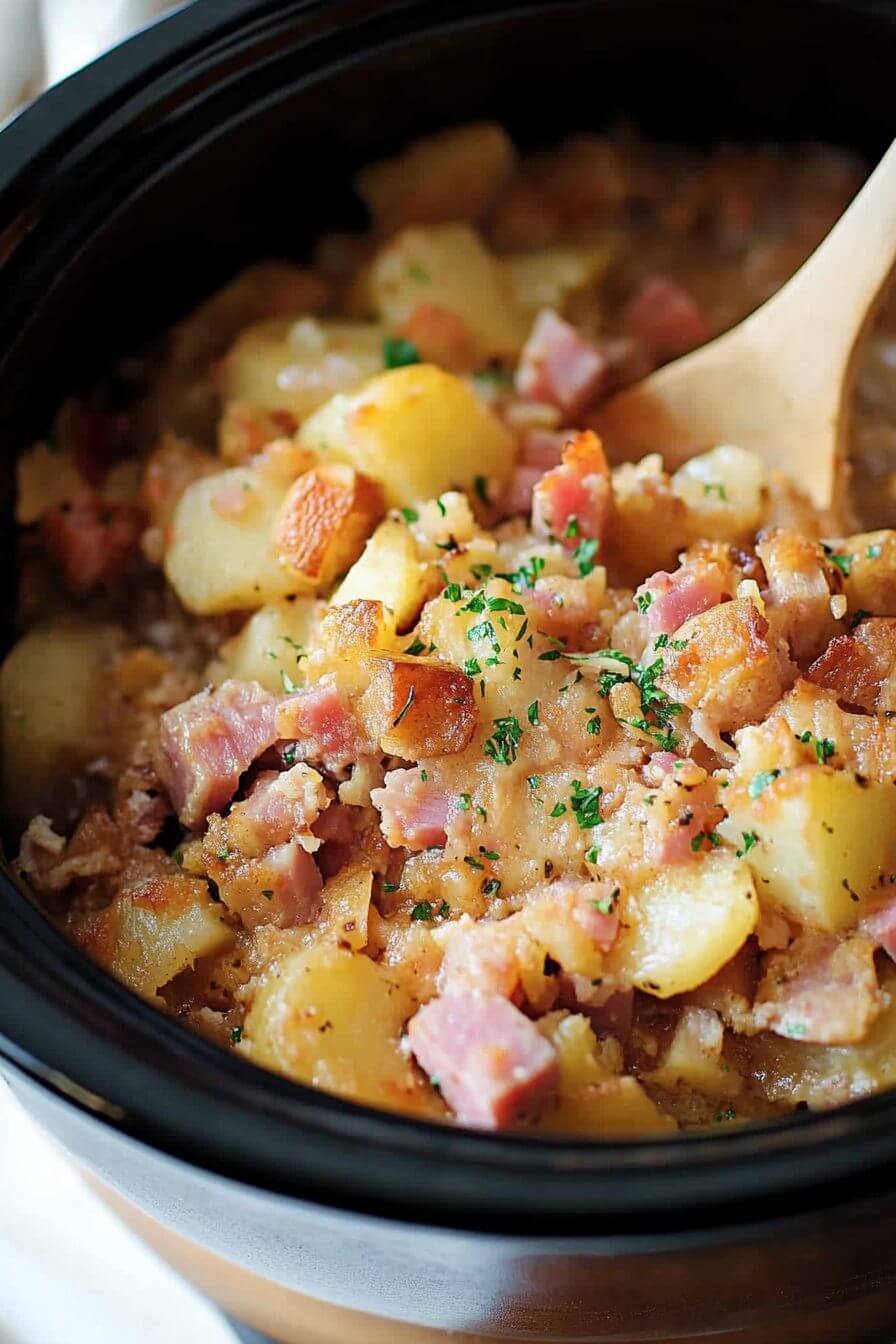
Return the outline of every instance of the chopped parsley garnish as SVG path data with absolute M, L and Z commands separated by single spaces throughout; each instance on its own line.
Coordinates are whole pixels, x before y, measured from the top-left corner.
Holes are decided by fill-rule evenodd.
M 540 726 L 539 709 L 539 701 L 535 700 L 529 704 L 527 711 L 527 717 L 530 724 L 536 726 Z
M 433 917 L 432 905 L 427 899 L 414 905 L 411 911 L 410 917 L 412 921 L 431 921 Z
M 284 692 L 288 694 L 295 693 L 299 689 L 298 685 L 294 682 L 285 669 L 281 668 L 279 673 L 280 679 Z
M 777 778 L 781 775 L 782 771 L 779 769 L 760 772 L 755 775 L 748 786 L 748 793 L 751 798 L 756 798 Z
M 387 369 L 392 369 L 422 362 L 417 346 L 411 341 L 403 338 L 384 338 L 382 351 L 384 364 Z
M 645 613 L 653 602 L 653 594 L 649 589 L 644 592 L 635 594 L 635 599 L 638 609 L 641 613 Z
M 460 811 L 469 811 L 471 808 L 471 795 L 468 793 L 462 793 L 459 795 L 460 803 Z
M 574 516 L 571 516 L 568 521 L 563 535 L 568 539 L 577 537 L 580 531 L 578 519 Z
M 608 915 L 612 913 L 620 894 L 620 889 L 616 886 L 609 896 L 591 901 L 592 906 L 601 914 Z
M 500 880 L 493 878 L 489 878 L 484 881 L 481 889 L 483 893 L 488 896 L 496 895 L 500 892 L 501 886 Z
M 597 864 L 600 851 L 600 846 L 596 844 L 587 849 L 585 857 L 587 862 L 593 864 Z
M 445 517 L 447 514 L 447 509 L 440 495 L 435 502 L 441 517 Z
M 474 489 L 477 496 L 484 505 L 488 506 L 490 502 L 487 489 L 487 481 L 485 476 L 477 474 L 474 478 Z
M 477 858 L 467 855 L 469 856 L 464 856 L 464 862 L 472 868 L 480 870 L 484 870 L 484 864 Z
M 552 649 L 539 654 L 538 659 L 540 661 L 553 661 L 558 659 L 562 656 L 560 650 Z
M 230 1032 L 230 1037 L 231 1043 L 235 1045 L 240 1042 L 242 1035 L 242 1027 L 238 1025 L 232 1028 Z
M 452 582 L 447 584 L 443 590 L 442 595 L 444 599 L 453 603 L 457 603 L 461 601 L 463 596 L 463 590 L 460 583 Z
M 476 624 L 469 629 L 467 638 L 474 641 L 487 639 L 494 641 L 496 637 L 493 623 L 487 620 Z
M 497 861 L 500 857 L 499 853 L 492 850 L 488 850 L 483 846 L 479 846 L 479 853 L 485 858 L 491 861 Z
M 742 832 L 743 846 L 736 850 L 736 857 L 742 857 L 751 851 L 758 844 L 758 836 L 754 831 Z
M 832 739 L 828 738 L 821 739 L 814 736 L 808 729 L 795 735 L 796 739 L 802 743 L 808 743 L 814 740 L 814 747 L 817 760 L 819 764 L 823 764 L 836 753 L 836 744 Z
M 572 781 L 570 804 L 572 811 L 582 828 L 591 828 L 601 824 L 603 820 L 600 811 L 600 804 L 603 791 L 600 785 L 589 788 L 583 787 L 580 781 Z
M 409 277 L 421 283 L 425 283 L 429 281 L 430 277 L 429 273 L 421 266 L 417 263 L 413 263 L 408 266 L 408 273 Z
M 856 557 L 850 554 L 830 552 L 829 557 L 831 561 L 841 572 L 846 577 L 850 577 L 851 569 Z
M 471 573 L 478 583 L 481 583 L 491 576 L 493 568 L 490 564 L 484 562 L 471 566 Z
M 287 767 L 291 767 L 295 764 L 297 755 L 297 745 L 294 742 L 282 750 L 282 758 L 284 763 Z
M 540 787 L 541 781 L 541 777 L 537 775 L 532 775 L 527 778 L 527 783 L 530 789 L 536 790 Z
M 387 893 L 393 893 L 399 890 L 399 883 L 383 881 L 383 891 Z
M 595 714 L 586 724 L 586 732 L 590 735 L 598 735 L 601 731 L 601 717 Z
M 264 889 L 261 893 L 262 896 L 269 901 L 273 900 L 274 893 L 272 889 Z
M 858 609 L 851 618 L 849 627 L 853 631 L 861 622 L 873 614 L 869 611 L 864 609 Z
M 419 521 L 419 515 L 417 511 L 409 507 L 401 507 L 400 511 L 406 523 L 411 524 Z
M 415 639 L 410 645 L 405 648 L 404 653 L 408 655 L 416 656 L 424 652 L 426 646 L 421 640 Z
M 789 1038 L 798 1039 L 805 1037 L 807 1029 L 805 1024 L 796 1022 L 782 1024 L 782 1033 Z
M 736 1117 L 735 1109 L 729 1105 L 725 1110 L 721 1110 L 715 1113 L 714 1118 L 714 1123 L 722 1123 L 734 1120 Z
M 402 721 L 410 709 L 415 697 L 415 688 L 411 687 L 408 693 L 407 699 L 398 714 L 395 718 L 392 723 L 393 728 L 397 727 Z
M 703 847 L 705 841 L 713 848 L 722 844 L 722 838 L 716 831 L 702 831 L 691 839 L 690 846 L 693 853 L 699 852 Z
M 715 492 L 721 501 L 727 501 L 727 494 L 724 486 L 720 483 L 705 483 L 703 489 L 704 496 L 708 496 Z
M 574 548 L 571 559 L 577 563 L 580 577 L 585 577 L 593 571 L 596 563 L 596 557 L 599 547 L 599 541 L 595 539 L 584 539 Z
M 522 729 L 515 715 L 507 715 L 494 720 L 494 732 L 486 741 L 483 748 L 485 755 L 501 764 L 508 765 L 516 760 L 517 750 L 522 734 Z
M 556 818 L 566 813 L 567 809 L 565 804 L 559 801 L 553 808 L 549 814 L 551 818 Z
M 534 588 L 536 580 L 545 568 L 545 561 L 543 557 L 535 555 L 521 564 L 516 571 L 498 573 L 497 577 L 502 578 L 511 584 L 517 592 Z
M 878 543 L 869 545 L 866 549 L 866 556 L 870 559 L 875 559 L 879 557 L 882 551 L 882 545 Z
M 482 669 L 479 661 L 475 658 L 469 658 L 464 661 L 463 670 L 466 675 L 472 677 L 480 674 Z

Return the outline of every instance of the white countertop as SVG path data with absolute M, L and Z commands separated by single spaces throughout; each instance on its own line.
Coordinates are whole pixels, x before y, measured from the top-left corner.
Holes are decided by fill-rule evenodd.
M 0 1079 L 0 1344 L 181 1344 L 236 1344 L 232 1333 L 212 1308 L 119 1222 L 92 1193 L 57 1145 L 36 1128 Z

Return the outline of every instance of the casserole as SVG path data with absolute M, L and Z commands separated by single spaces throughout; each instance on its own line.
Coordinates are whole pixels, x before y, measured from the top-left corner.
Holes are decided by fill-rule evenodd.
M 0 996 L 4 1050 L 16 1088 L 37 1115 L 95 1174 L 165 1226 L 268 1281 L 371 1315 L 498 1338 L 669 1339 L 780 1326 L 782 1340 L 851 1338 L 888 1320 L 887 1170 L 894 1148 L 890 1100 L 881 1096 L 838 1113 L 672 1145 L 509 1142 L 436 1129 L 372 1113 L 255 1073 L 153 1014 L 47 930 L 43 917 L 9 884 L 0 915 Z M 825 95 L 826 81 L 857 68 L 849 140 L 873 155 L 887 136 L 885 55 L 894 20 L 882 5 L 799 4 L 781 15 L 769 4 L 733 17 L 704 4 L 523 6 L 484 13 L 477 5 L 198 5 L 167 20 L 46 96 L 6 130 L 0 185 L 0 247 L 7 298 L 0 328 L 3 442 L 13 448 L 36 434 L 62 396 L 120 349 L 135 346 L 191 302 L 245 259 L 281 250 L 298 251 L 318 225 L 352 220 L 343 184 L 355 163 L 418 132 L 457 118 L 457 70 L 464 70 L 464 118 L 495 111 L 541 140 L 595 120 L 589 74 L 599 64 L 606 110 L 631 110 L 649 130 L 706 133 L 706 101 L 714 105 L 711 132 L 842 137 Z M 236 1303 L 236 1268 L 222 1275 L 224 1300 L 286 1339 L 302 1330 L 298 1305 L 265 1316 L 264 1293 Z M 288 167 L 300 143 L 319 198 L 334 201 L 331 219 L 314 218 Z M 774 31 L 761 116 L 754 118 L 753 64 Z M 276 187 L 279 213 L 249 208 L 264 185 Z M 541 80 L 537 116 L 528 108 L 535 79 Z

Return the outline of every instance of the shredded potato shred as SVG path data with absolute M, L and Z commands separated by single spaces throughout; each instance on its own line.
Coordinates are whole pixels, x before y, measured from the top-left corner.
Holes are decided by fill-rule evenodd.
M 817 244 L 862 181 L 862 165 L 825 150 L 658 151 L 626 130 L 522 158 L 501 128 L 483 123 L 436 135 L 359 174 L 369 233 L 321 237 L 308 264 L 253 265 L 171 331 L 160 356 L 123 366 L 114 384 L 68 402 L 19 464 L 20 638 L 0 670 L 4 813 L 22 877 L 67 935 L 153 1006 L 262 1066 L 372 1106 L 474 1127 L 599 1137 L 667 1133 L 840 1104 L 896 1083 L 896 531 L 896 309 L 880 317 L 860 373 L 848 525 L 817 513 L 792 483 L 736 444 L 715 444 L 672 473 L 659 456 L 621 463 L 593 430 L 595 411 L 612 392 L 733 324 L 781 284 Z

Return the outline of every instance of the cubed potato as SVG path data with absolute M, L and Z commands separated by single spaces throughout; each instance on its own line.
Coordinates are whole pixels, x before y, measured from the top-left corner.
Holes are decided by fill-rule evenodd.
M 52 448 L 46 442 L 39 442 L 22 454 L 16 464 L 16 522 L 23 526 L 29 526 L 37 521 L 50 509 L 65 503 L 87 488 L 87 482 L 76 468 L 71 453 Z
M 510 279 L 501 262 L 489 253 L 479 236 L 465 224 L 447 224 L 435 227 L 407 229 L 389 242 L 375 257 L 366 276 L 373 308 L 391 331 L 400 331 L 422 305 L 452 313 L 461 319 L 469 336 L 472 362 L 516 356 L 526 339 L 528 322 L 514 303 Z
M 709 1096 L 729 1098 L 738 1095 L 744 1085 L 740 1074 L 729 1065 L 722 1055 L 724 1033 L 721 1019 L 716 1012 L 701 1007 L 687 1006 L 682 1009 L 681 1016 L 659 1067 L 645 1075 L 648 1081 L 668 1090 L 673 1090 L 682 1085 Z
M 87 916 L 71 927 L 74 937 L 90 955 L 126 985 L 147 999 L 155 998 L 159 990 L 181 972 L 193 966 L 197 958 L 220 952 L 234 941 L 234 932 L 224 919 L 223 906 L 212 901 L 206 881 L 184 875 L 169 859 L 158 862 L 157 871 L 136 881 L 99 912 Z
M 371 211 L 377 232 L 386 233 L 410 223 L 431 224 L 460 219 L 476 220 L 487 209 L 511 174 L 516 163 L 516 152 L 505 130 L 494 123 L 474 123 L 450 129 L 414 142 L 400 154 L 365 167 L 356 178 L 356 189 Z
M 380 601 L 393 629 L 406 629 L 414 623 L 429 592 L 428 567 L 419 560 L 416 544 L 407 526 L 396 519 L 388 518 L 383 521 L 370 538 L 364 550 L 333 595 L 330 603 L 335 607 L 359 600 Z
M 489 480 L 497 492 L 511 473 L 516 445 L 510 432 L 462 380 L 431 365 L 421 364 L 392 369 L 374 378 L 355 396 L 336 396 L 305 422 L 300 431 L 300 442 L 323 458 L 347 463 L 382 484 L 389 506 L 411 505 L 453 488 L 472 490 L 479 475 Z
M 851 612 L 862 610 L 875 616 L 896 616 L 896 531 L 886 530 L 853 535 L 829 545 L 835 562 L 844 574 L 844 586 Z
M 368 939 L 368 921 L 373 883 L 373 871 L 359 864 L 350 864 L 342 869 L 325 884 L 322 894 L 322 909 L 317 925 L 321 937 L 358 952 L 366 946 Z
M 54 814 L 70 800 L 73 772 L 106 749 L 107 739 L 103 713 L 105 672 L 119 639 L 112 628 L 71 620 L 65 620 L 33 629 L 23 636 L 7 655 L 0 670 L 0 715 L 2 719 L 3 773 L 3 811 L 7 822 L 24 824 L 37 810 Z
M 478 715 L 471 678 L 449 663 L 412 656 L 378 656 L 371 658 L 369 665 L 369 684 L 358 706 L 358 712 L 369 735 L 378 742 L 385 753 L 415 760 L 458 753 L 468 745 L 475 730 Z
M 224 643 L 217 658 L 223 667 L 215 672 L 215 680 L 230 678 L 242 681 L 256 681 L 273 693 L 280 693 L 290 681 L 294 683 L 301 680 L 300 655 L 308 640 L 314 620 L 314 604 L 311 599 L 298 597 L 291 601 L 287 599 L 265 605 L 253 614 L 237 635 Z
M 732 542 L 751 539 L 763 521 L 768 494 L 768 470 L 757 454 L 733 445 L 723 445 L 691 459 L 676 471 L 671 482 L 673 493 L 685 503 L 693 540 L 705 538 Z
M 402 1030 L 415 1005 L 396 974 L 362 955 L 324 943 L 285 957 L 267 973 L 257 993 L 245 1023 L 244 1038 L 254 1061 L 299 1081 L 375 1106 L 412 1110 L 430 1105 L 428 1090 L 399 1046 Z
M 616 944 L 605 960 L 608 972 L 656 997 L 665 998 L 692 990 L 716 974 L 738 951 L 757 923 L 758 903 L 750 868 L 728 851 L 717 850 L 693 862 L 669 866 L 650 881 L 626 897 L 621 916 L 623 926 Z
M 511 288 L 517 308 L 531 318 L 546 307 L 562 313 L 569 299 L 584 290 L 591 289 L 604 273 L 612 257 L 613 249 L 609 243 L 577 247 L 553 247 L 515 254 L 507 258 L 505 262 L 510 276 Z
M 752 870 L 764 902 L 770 902 L 801 923 L 833 933 L 854 927 L 867 897 L 896 871 L 896 789 L 891 785 L 860 779 L 850 772 L 817 765 L 799 765 L 773 778 L 769 771 L 728 789 L 725 800 L 729 816 L 718 828 L 722 834 L 742 846 L 745 834 L 754 837 L 745 859 Z
M 165 574 L 183 604 L 191 611 L 206 615 L 236 609 L 254 609 L 287 595 L 312 591 L 315 583 L 279 560 L 273 544 L 274 529 L 289 483 L 273 478 L 256 468 L 244 466 L 201 478 L 187 487 L 177 504 L 170 525 L 164 559 Z
M 352 392 L 384 367 L 383 354 L 384 329 L 374 324 L 325 321 L 305 317 L 295 321 L 273 320 L 255 325 L 242 332 L 220 366 L 221 395 L 225 403 L 237 401 L 266 412 L 288 412 L 298 424 L 336 394 Z
M 296 570 L 319 588 L 327 588 L 354 563 L 373 529 L 385 511 L 382 490 L 378 484 L 345 464 L 334 462 L 319 464 L 301 475 L 290 487 L 280 507 L 274 531 L 274 549 L 281 563 L 289 570 Z

